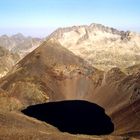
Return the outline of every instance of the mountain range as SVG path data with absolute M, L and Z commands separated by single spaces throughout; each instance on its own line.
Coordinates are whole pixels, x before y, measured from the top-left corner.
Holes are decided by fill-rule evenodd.
M 49 39 L 54 39 L 58 40 L 60 44 L 90 63 L 93 66 L 106 71 L 114 67 L 126 68 L 127 67 L 137 64 L 139 64 L 140 56 L 140 34 L 129 31 L 120 31 L 116 29 L 104 26 L 105 25 L 97 24 L 94 23 L 88 26 L 86 25 L 80 26 L 76 26 L 64 28 L 60 28 L 58 29 L 49 36 Z
M 14 34 L 16 35 L 10 36 L 4 35 L 0 36 L 0 53 L 1 51 L 0 60 L 0 77 L 2 77 L 8 73 L 14 65 L 26 55 L 32 51 L 38 46 L 39 46 L 39 43 L 40 45 L 43 39 L 38 38 L 26 37 L 20 33 L 18 34 Z
M 17 60 L 20 60 L 20 55 L 19 57 L 18 53 L 15 53 L 10 51 L 4 47 L 1 47 L 0 45 L 0 77 L 2 77 L 6 75 L 12 68 L 14 65 L 15 64 L 19 61 Z
M 0 46 L 4 47 L 10 51 L 18 53 L 22 55 L 24 55 L 29 52 L 30 52 L 36 48 L 40 43 L 41 39 L 39 38 L 33 38 L 29 36 L 30 37 L 26 37 L 20 33 L 10 36 L 4 35 L 0 36 Z
M 42 43 L 36 49 L 29 53 L 22 59 L 14 65 L 6 75 L 0 79 L 0 125 L 4 127 L 0 127 L 0 135 L 2 139 L 47 139 L 73 139 L 88 140 L 92 139 L 107 140 L 122 140 L 126 139 L 131 140 L 136 140 L 140 139 L 140 76 L 139 51 L 139 34 L 130 32 L 121 31 L 98 24 L 92 24 L 89 26 L 76 26 L 68 28 L 62 28 L 57 30 L 53 33 Z M 67 133 L 63 133 L 54 127 L 46 123 L 27 116 L 21 113 L 21 110 L 29 106 L 43 103 L 60 101 L 65 100 L 86 100 L 97 104 L 104 108 L 106 113 L 110 116 L 114 125 L 114 131 L 111 135 L 101 136 L 73 135 Z M 127 60 L 123 58 L 127 56 Z M 133 60 L 132 58 L 137 58 L 138 58 Z

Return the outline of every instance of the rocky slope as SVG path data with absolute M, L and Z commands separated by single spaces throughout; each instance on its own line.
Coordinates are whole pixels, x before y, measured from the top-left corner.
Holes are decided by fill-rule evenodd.
M 118 67 L 123 68 L 128 67 L 135 64 L 139 64 L 140 56 L 140 34 L 131 32 L 129 31 L 126 32 L 117 30 L 113 28 L 107 27 L 100 24 L 92 24 L 88 26 L 87 25 L 83 26 L 76 26 L 65 28 L 60 28 L 58 29 L 50 35 L 48 39 L 56 39 L 61 45 L 65 47 L 71 51 L 75 54 L 81 57 L 86 60 L 91 64 L 96 67 L 103 70 L 108 70 L 112 68 L 113 67 Z
M 90 66 L 82 59 L 76 56 L 63 47 L 58 43 L 54 41 L 45 42 L 39 47 L 20 61 L 8 75 L 4 77 L 0 80 L 1 88 L 7 91 L 11 96 L 19 99 L 23 104 L 27 105 L 41 102 L 52 101 L 67 99 L 86 99 L 101 83 L 103 76 L 103 72 L 96 69 Z
M 89 98 L 93 98 L 93 101 L 101 106 L 103 106 L 111 117 L 115 125 L 115 134 L 123 134 L 135 135 L 135 136 L 140 134 L 140 119 L 139 117 L 140 111 L 139 107 L 140 103 L 140 77 L 140 73 L 135 73 L 135 72 L 128 75 L 117 68 L 114 68 L 107 72 L 105 75 L 103 83 L 98 91 L 99 92 L 95 92 L 94 96 L 93 96 Z
M 140 123 L 140 98 L 135 101 L 132 98 L 134 97 L 132 96 L 130 100 L 130 104 L 129 104 L 123 108 L 117 111 L 113 114 L 112 113 L 112 117 L 116 125 L 116 129 L 117 128 L 115 133 L 116 133 L 123 136 L 124 135 L 130 136 L 134 136 L 134 135 L 139 137 L 140 129 L 140 125 L 136 123 Z
M 113 135 L 123 135 L 125 138 L 129 133 L 131 137 L 140 138 L 140 120 L 136 114 L 131 109 L 131 105 L 139 113 L 138 105 L 135 106 L 135 103 L 139 104 L 140 75 L 139 71 L 136 73 L 130 70 L 131 74 L 124 72 L 118 68 L 114 68 L 106 72 L 101 71 L 89 65 L 88 63 L 65 48 L 61 46 L 61 44 L 55 40 L 45 42 L 19 62 L 8 74 L 0 80 L 0 87 L 4 92 L 8 93 L 8 98 L 12 99 L 16 99 L 17 102 L 15 102 L 16 110 L 34 104 L 42 103 L 51 101 L 66 100 L 79 99 L 91 101 L 96 103 L 104 108 L 107 114 L 111 117 L 113 122 L 115 126 L 115 130 Z M 131 116 L 130 118 L 125 116 Z M 128 124 L 132 123 L 132 125 Z

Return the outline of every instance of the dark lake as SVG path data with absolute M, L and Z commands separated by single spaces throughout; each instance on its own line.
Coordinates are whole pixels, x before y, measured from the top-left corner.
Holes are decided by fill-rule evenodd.
M 114 126 L 109 116 L 106 115 L 104 109 L 98 105 L 87 101 L 81 100 L 67 100 L 65 101 L 51 102 L 47 103 L 30 106 L 22 111 L 23 113 L 27 115 L 38 119 L 39 120 L 44 121 L 56 127 L 61 131 L 63 132 L 67 132 L 73 134 L 79 134 L 98 135 L 102 135 L 109 134 L 114 131 Z

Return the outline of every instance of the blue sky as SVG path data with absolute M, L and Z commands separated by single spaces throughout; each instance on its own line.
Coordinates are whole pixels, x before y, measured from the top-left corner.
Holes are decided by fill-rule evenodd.
M 8 35 L 14 34 L 20 32 L 26 35 L 39 36 L 45 36 L 51 32 L 55 29 L 59 27 L 88 24 L 95 23 L 100 23 L 109 26 L 124 30 L 130 30 L 140 32 L 140 0 L 0 0 L 0 34 L 10 34 Z

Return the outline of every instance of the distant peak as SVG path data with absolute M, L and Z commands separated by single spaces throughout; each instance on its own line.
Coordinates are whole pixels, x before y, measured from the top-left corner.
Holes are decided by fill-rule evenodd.
M 106 27 L 104 25 L 96 23 L 92 23 L 88 26 L 93 27 Z
M 54 32 L 49 36 L 51 36 L 58 35 L 56 36 L 61 37 L 63 33 L 69 32 L 72 31 L 77 31 L 82 28 L 86 28 L 84 29 L 88 32 L 89 31 L 94 31 L 92 32 L 96 31 L 107 32 L 107 33 L 116 34 L 121 36 L 125 36 L 126 32 L 125 31 L 121 31 L 111 27 L 105 26 L 101 24 L 95 23 L 93 23 L 89 25 L 72 26 L 70 27 L 59 28 Z
M 9 37 L 5 34 L 0 37 L 2 38 L 7 38 Z
M 22 33 L 18 33 L 14 35 L 11 37 L 18 38 L 24 38 L 24 35 Z

